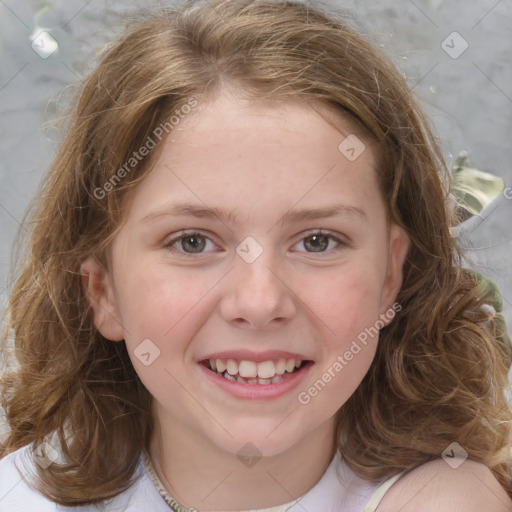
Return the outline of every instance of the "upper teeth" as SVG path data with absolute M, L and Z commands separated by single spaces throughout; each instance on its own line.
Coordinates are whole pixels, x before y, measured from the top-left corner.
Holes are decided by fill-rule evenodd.
M 290 373 L 296 368 L 300 367 L 302 360 L 293 358 L 289 359 L 282 358 L 275 361 L 271 360 L 261 362 L 257 362 L 246 360 L 237 361 L 233 359 L 209 359 L 211 370 L 222 373 L 226 370 L 231 376 L 239 375 L 245 378 L 251 378 L 270 379 L 276 375 L 282 375 L 286 372 Z

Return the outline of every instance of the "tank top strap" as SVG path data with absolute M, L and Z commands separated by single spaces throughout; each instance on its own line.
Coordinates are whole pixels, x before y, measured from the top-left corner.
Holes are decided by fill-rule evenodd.
M 362 512 L 375 512 L 382 499 L 386 493 L 391 487 L 399 478 L 405 474 L 405 471 L 391 477 L 382 483 L 375 491 L 370 500 Z

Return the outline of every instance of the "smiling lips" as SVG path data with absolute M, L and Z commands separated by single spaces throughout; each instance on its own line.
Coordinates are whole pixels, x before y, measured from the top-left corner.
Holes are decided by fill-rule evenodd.
M 230 380 L 251 385 L 265 385 L 278 383 L 287 378 L 300 368 L 303 363 L 303 359 L 293 358 L 282 358 L 275 360 L 269 360 L 258 362 L 249 360 L 222 359 L 218 358 L 204 361 L 205 366 L 218 375 Z

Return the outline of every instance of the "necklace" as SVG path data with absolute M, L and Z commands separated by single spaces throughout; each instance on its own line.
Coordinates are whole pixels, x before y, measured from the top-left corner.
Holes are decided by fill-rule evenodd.
M 189 509 L 185 507 L 179 503 L 169 494 L 167 490 L 162 483 L 157 474 L 154 466 L 148 454 L 147 454 L 145 450 L 143 452 L 143 461 L 147 472 L 160 495 L 164 500 L 170 507 L 174 512 L 198 512 L 194 509 Z
M 199 512 L 195 509 L 190 509 L 182 505 L 170 495 L 158 476 L 155 468 L 147 452 L 143 449 L 143 460 L 145 468 L 152 482 L 160 495 L 174 512 Z M 300 498 L 278 508 L 265 509 L 270 512 L 273 511 L 286 511 L 299 501 Z M 264 510 L 260 512 L 265 512 Z

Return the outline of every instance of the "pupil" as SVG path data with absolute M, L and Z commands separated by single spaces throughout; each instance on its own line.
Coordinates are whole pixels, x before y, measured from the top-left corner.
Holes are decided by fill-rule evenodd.
M 324 235 L 312 235 L 312 236 L 306 239 L 305 244 L 307 246 L 309 240 L 309 245 L 313 248 L 313 252 L 319 252 L 325 250 L 328 246 L 328 237 Z
M 200 235 L 192 235 L 185 237 L 182 241 L 182 246 L 186 251 L 188 245 L 192 250 L 188 252 L 200 252 L 204 249 L 205 243 L 204 238 Z

